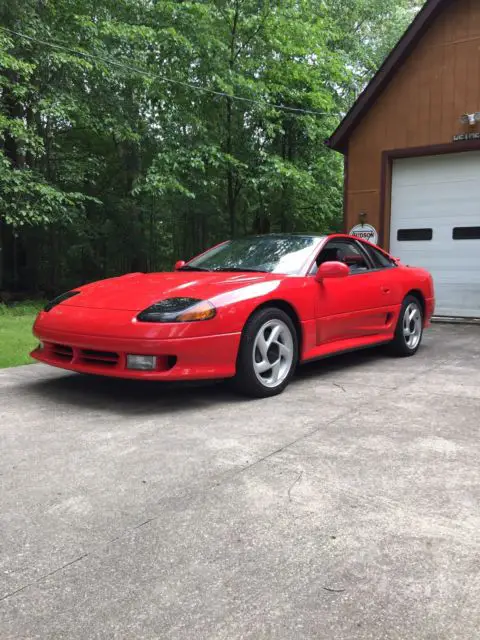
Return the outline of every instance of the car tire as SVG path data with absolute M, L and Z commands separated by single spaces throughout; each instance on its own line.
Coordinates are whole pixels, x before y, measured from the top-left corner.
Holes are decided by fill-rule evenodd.
M 404 299 L 399 316 L 395 332 L 394 338 L 390 345 L 391 354 L 401 357 L 407 357 L 412 356 L 419 350 L 423 335 L 423 326 L 424 322 L 422 305 L 417 297 L 409 295 Z
M 262 398 L 270 397 L 280 394 L 288 384 L 294 374 L 298 359 L 298 339 L 295 327 L 290 317 L 280 309 L 272 307 L 268 307 L 255 312 L 247 322 L 243 331 L 237 359 L 237 370 L 234 382 L 236 390 L 243 394 L 251 397 Z

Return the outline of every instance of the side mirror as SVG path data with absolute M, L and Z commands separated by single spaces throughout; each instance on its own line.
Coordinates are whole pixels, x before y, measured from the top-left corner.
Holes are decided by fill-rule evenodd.
M 316 280 L 320 282 L 328 278 L 340 278 L 347 277 L 350 273 L 349 267 L 345 264 L 341 262 L 335 261 L 330 261 L 321 264 L 317 272 L 316 276 Z
M 175 271 L 178 270 L 183 267 L 186 263 L 186 262 L 182 260 L 178 260 L 175 264 L 174 269 Z

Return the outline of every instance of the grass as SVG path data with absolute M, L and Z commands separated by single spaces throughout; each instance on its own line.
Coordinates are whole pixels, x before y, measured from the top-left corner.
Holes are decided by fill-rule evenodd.
M 23 303 L 7 306 L 0 304 L 0 368 L 12 367 L 27 364 L 34 362 L 28 355 L 38 342 L 32 334 L 32 328 L 36 315 L 45 303 L 40 301 L 28 301 Z

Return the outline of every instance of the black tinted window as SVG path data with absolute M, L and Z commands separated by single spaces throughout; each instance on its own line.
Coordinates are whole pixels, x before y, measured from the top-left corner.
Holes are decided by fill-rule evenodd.
M 322 241 L 322 237 L 310 236 L 268 235 L 235 239 L 214 247 L 203 254 L 191 260 L 188 264 L 183 266 L 180 270 L 216 271 L 255 271 L 285 274 L 296 274 L 300 272 L 306 261 L 314 255 L 315 249 Z
M 430 228 L 422 228 L 420 229 L 402 229 L 398 230 L 397 235 L 397 241 L 428 241 L 432 240 L 433 236 L 433 230 Z
M 331 240 L 320 253 L 317 259 L 318 266 L 325 262 L 336 261 L 342 262 L 348 265 L 351 273 L 355 273 L 367 271 L 370 267 L 365 256 L 359 247 L 355 243 L 347 241 L 335 240 Z
M 393 266 L 394 264 L 392 260 L 382 252 L 374 248 L 367 245 L 362 245 L 363 249 L 368 253 L 376 269 L 383 268 L 388 268 Z
M 453 240 L 461 240 L 480 239 L 480 227 L 457 227 L 453 229 Z

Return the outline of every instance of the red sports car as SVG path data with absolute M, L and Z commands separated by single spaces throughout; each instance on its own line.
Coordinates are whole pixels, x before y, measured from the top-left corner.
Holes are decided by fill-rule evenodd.
M 256 397 L 271 396 L 282 392 L 292 378 L 297 364 L 341 352 L 386 343 L 400 356 L 412 356 L 419 348 L 424 327 L 428 326 L 434 309 L 434 290 L 431 275 L 423 269 L 405 266 L 377 247 L 356 238 L 344 235 L 278 234 L 231 240 L 218 245 L 186 263 L 179 262 L 172 273 L 134 273 L 89 284 L 63 294 L 48 304 L 35 320 L 34 333 L 41 342 L 31 355 L 44 363 L 79 372 L 127 378 L 165 380 L 232 378 L 240 390 Z

